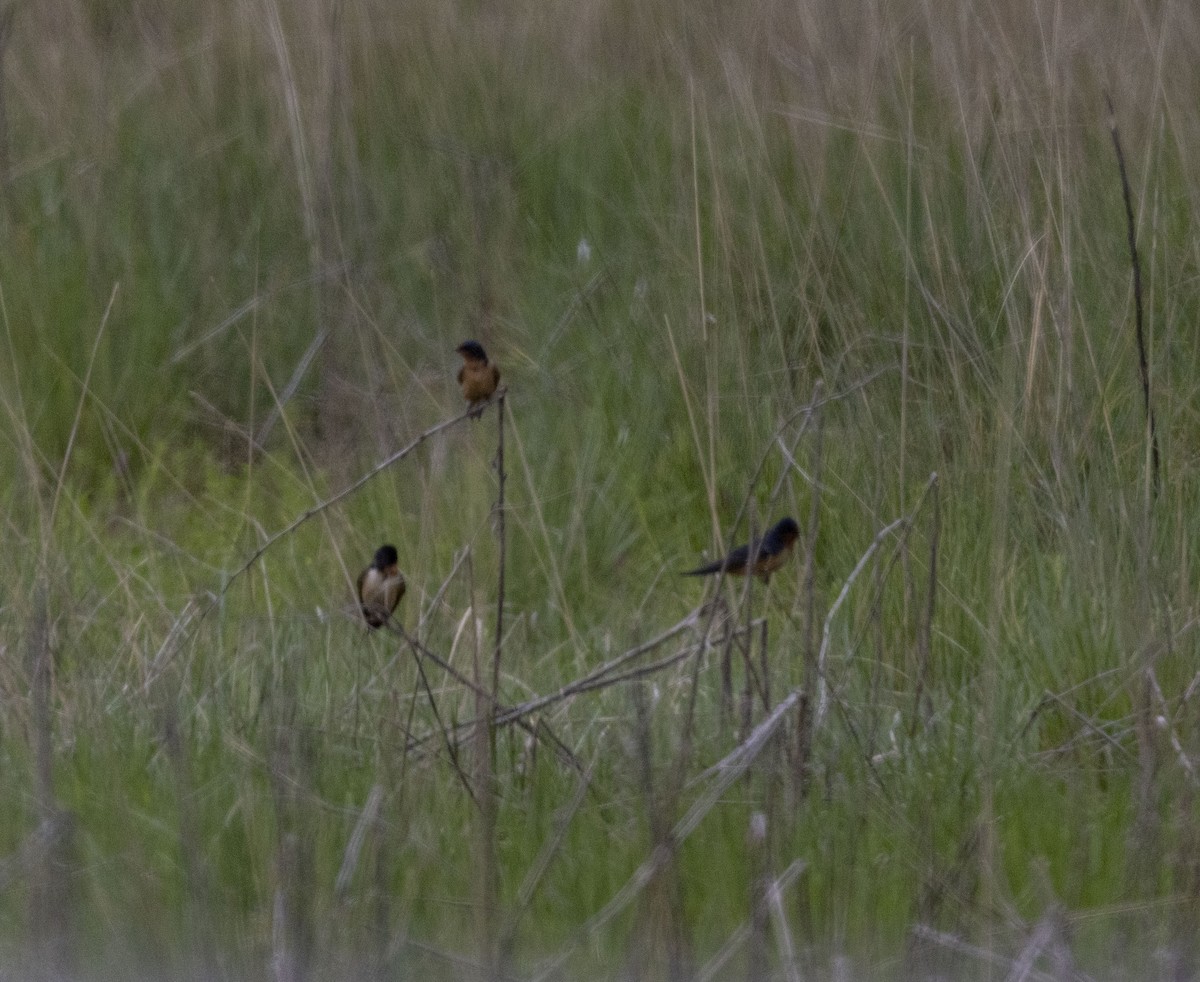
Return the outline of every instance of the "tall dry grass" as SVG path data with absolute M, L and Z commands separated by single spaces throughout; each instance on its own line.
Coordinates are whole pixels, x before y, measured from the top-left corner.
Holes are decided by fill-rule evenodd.
M 0 248 L 0 451 L 7 568 L 0 575 L 0 764 L 14 791 L 0 807 L 3 959 L 69 973 L 301 978 L 404 974 L 862 977 L 991 971 L 1120 977 L 1157 948 L 1177 979 L 1194 975 L 1195 575 L 1194 201 L 1199 17 L 1185 4 L 716 4 L 118 4 L 57 2 L 2 10 L 4 230 Z M 707 593 L 672 574 L 788 513 L 805 528 L 802 554 L 767 586 L 724 583 Z M 1163 476 L 1156 497 L 1139 382 L 1124 206 L 1103 103 L 1110 92 L 1128 165 Z M 407 638 L 363 634 L 350 601 L 354 574 L 385 538 L 402 547 Z M 451 351 L 469 335 L 495 353 L 507 381 L 501 474 L 493 429 L 459 422 Z

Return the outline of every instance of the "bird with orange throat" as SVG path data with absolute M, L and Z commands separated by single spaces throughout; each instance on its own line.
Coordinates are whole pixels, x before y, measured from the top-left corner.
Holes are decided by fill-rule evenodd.
M 470 405 L 471 414 L 477 418 L 481 415 L 487 402 L 494 394 L 499 383 L 500 373 L 495 364 L 490 362 L 482 345 L 476 340 L 465 340 L 455 350 L 463 357 L 463 364 L 458 373 L 457 377 L 463 396 Z
M 797 522 L 790 517 L 785 517 L 773 526 L 762 536 L 733 549 L 724 558 L 685 572 L 681 575 L 696 576 L 722 573 L 738 576 L 752 574 L 767 580 L 772 572 L 780 568 L 791 554 L 800 532 Z

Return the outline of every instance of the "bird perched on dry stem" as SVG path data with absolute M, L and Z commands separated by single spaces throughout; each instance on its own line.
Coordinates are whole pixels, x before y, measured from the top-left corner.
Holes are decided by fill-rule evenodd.
M 357 589 L 361 612 L 369 627 L 376 629 L 388 621 L 406 590 L 405 580 L 398 567 L 398 556 L 396 548 L 388 543 L 376 549 L 373 561 L 357 578 Z
M 481 344 L 474 340 L 468 340 L 461 343 L 455 350 L 463 357 L 464 363 L 457 376 L 463 395 L 470 405 L 473 415 L 477 418 L 483 412 L 484 403 L 492 397 L 499 383 L 500 373 L 497 367 L 489 362 L 487 354 Z
M 733 549 L 723 558 L 714 562 L 682 573 L 689 576 L 706 575 L 724 572 L 730 575 L 745 575 L 752 572 L 765 580 L 787 560 L 800 534 L 800 530 L 796 521 L 790 517 L 785 517 L 773 526 L 760 538 Z

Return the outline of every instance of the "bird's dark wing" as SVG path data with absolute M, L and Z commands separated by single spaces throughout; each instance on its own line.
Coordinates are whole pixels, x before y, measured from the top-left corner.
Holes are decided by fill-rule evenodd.
M 750 545 L 743 545 L 732 550 L 722 559 L 706 565 L 686 572 L 681 575 L 707 575 L 719 572 L 723 570 L 736 573 L 744 571 L 750 552 Z

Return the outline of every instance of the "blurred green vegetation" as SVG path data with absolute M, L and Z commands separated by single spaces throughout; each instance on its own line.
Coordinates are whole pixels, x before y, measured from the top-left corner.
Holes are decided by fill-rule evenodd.
M 475 3 L 130 4 L 54 1 L 15 7 L 2 70 L 8 156 L 0 249 L 0 504 L 7 558 L 0 579 L 0 855 L 0 961 L 34 965 L 40 846 L 49 813 L 37 759 L 36 657 L 49 651 L 53 804 L 74 816 L 66 949 L 101 953 L 81 977 L 192 970 L 256 979 L 294 938 L 316 977 L 460 977 L 482 948 L 483 796 L 495 794 L 495 937 L 510 939 L 508 969 L 523 977 L 572 944 L 568 974 L 651 978 L 680 949 L 693 972 L 748 918 L 754 877 L 806 864 L 780 907 L 797 959 L 817 978 L 846 956 L 862 979 L 978 964 L 913 939 L 918 924 L 1015 957 L 1040 919 L 1061 908 L 1079 961 L 1102 978 L 1158 948 L 1189 959 L 1198 921 L 1194 562 L 1198 542 L 1194 210 L 1200 113 L 1194 62 L 1200 15 L 1171 5 L 1014 7 L 842 4 Z M 772 701 L 803 685 L 817 724 L 805 759 L 796 721 L 707 815 L 637 902 L 580 935 L 715 778 L 706 770 L 736 747 L 745 666 L 734 658 L 732 706 L 723 705 L 719 645 L 702 655 L 689 731 L 694 654 L 644 679 L 645 719 L 627 683 L 566 698 L 495 734 L 494 774 L 480 775 L 475 693 L 388 633 L 366 634 L 352 605 L 352 581 L 380 542 L 395 542 L 408 581 L 402 623 L 466 678 L 489 676 L 497 598 L 497 411 L 437 433 L 353 494 L 327 502 L 389 455 L 460 411 L 454 345 L 479 337 L 504 372 L 507 529 L 502 704 L 551 693 L 688 616 L 713 590 L 675 573 L 788 513 L 816 532 L 810 585 L 802 556 L 749 596 L 753 616 L 766 618 Z M 1100 91 L 1113 93 L 1133 183 L 1164 482 L 1151 499 L 1121 191 Z M 756 812 L 769 817 L 763 860 L 746 833 Z M 782 971 L 786 933 L 773 922 L 766 959 Z M 645 659 L 664 657 L 698 640 L 697 625 Z M 907 515 L 857 572 L 879 530 Z M 721 590 L 744 624 L 740 583 Z M 821 678 L 804 664 L 826 638 Z

